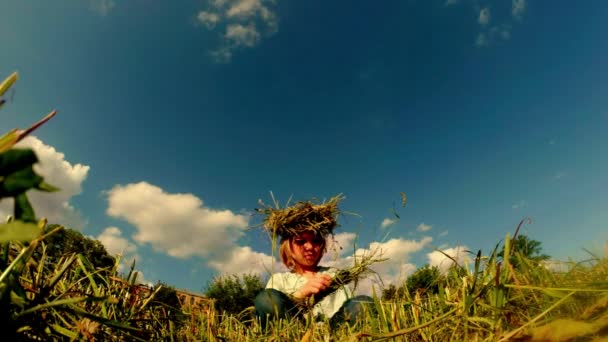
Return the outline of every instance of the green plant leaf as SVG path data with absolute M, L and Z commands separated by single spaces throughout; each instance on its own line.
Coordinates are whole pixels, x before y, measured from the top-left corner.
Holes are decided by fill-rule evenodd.
M 72 340 L 76 340 L 78 337 L 78 333 L 72 331 L 57 324 L 53 324 L 52 323 L 51 328 L 58 333 L 71 339 Z
M 13 221 L 5 224 L 0 224 L 0 242 L 15 241 L 31 241 L 37 237 L 41 233 L 36 224 L 32 223 L 28 223 L 20 221 Z
M 8 150 L 16 144 L 19 139 L 20 135 L 18 129 L 12 129 L 1 137 L 0 138 L 0 152 L 3 152 Z
M 38 158 L 32 149 L 18 149 L 16 148 L 0 153 L 0 176 L 7 176 L 17 171 L 21 170 L 38 162 Z
M 3 182 L 0 183 L 0 197 L 14 197 L 25 192 L 30 189 L 37 187 L 43 180 L 43 178 L 34 172 L 33 168 L 30 166 L 6 176 Z
M 14 198 L 14 215 L 15 219 L 20 220 L 27 222 L 37 223 L 34 210 L 29 201 L 25 193 L 21 193 Z
M 72 304 L 75 304 L 83 302 L 100 302 L 107 301 L 107 297 L 90 297 L 80 297 L 61 299 L 56 300 L 41 304 L 27 309 L 18 314 L 18 316 L 28 315 L 37 311 L 54 307 L 59 307 L 68 306 Z
M 18 77 L 18 74 L 19 73 L 15 72 L 10 75 L 1 83 L 0 84 L 0 96 L 4 95 L 5 92 L 17 81 Z
M 54 186 L 45 182 L 46 181 L 42 181 L 41 183 L 36 186 L 36 189 L 47 192 L 56 192 L 61 190 L 61 189 Z

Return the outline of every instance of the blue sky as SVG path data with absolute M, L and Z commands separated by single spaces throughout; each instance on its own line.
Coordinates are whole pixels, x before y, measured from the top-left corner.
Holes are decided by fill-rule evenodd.
M 223 272 L 262 272 L 271 259 L 268 239 L 261 231 L 249 228 L 261 219 L 251 215 L 260 198 L 269 203 L 271 190 L 280 202 L 345 194 L 341 209 L 361 215 L 342 217 L 336 240 L 363 248 L 380 247 L 392 261 L 376 268 L 388 282 L 398 281 L 420 265 L 443 262 L 432 249 L 488 251 L 526 216 L 533 219 L 524 232 L 543 243 L 545 252 L 559 259 L 586 257 L 581 248 L 602 251 L 608 236 L 607 192 L 608 102 L 607 51 L 608 7 L 601 1 L 589 1 L 572 6 L 570 1 L 430 1 L 305 1 L 225 0 L 169 2 L 132 0 L 56 1 L 4 1 L 0 18 L 0 77 L 17 70 L 21 76 L 2 113 L 1 130 L 27 126 L 54 108 L 59 114 L 24 144 L 37 148 L 45 175 L 65 190 L 58 195 L 32 194 L 39 214 L 101 240 L 112 252 L 123 251 L 126 259 L 135 257 L 146 281 L 160 281 L 199 292 L 214 275 Z M 325 262 L 343 266 L 349 251 L 344 251 L 338 259 Z M 408 194 L 408 204 L 401 209 L 399 192 Z M 394 205 L 401 220 L 390 213 Z

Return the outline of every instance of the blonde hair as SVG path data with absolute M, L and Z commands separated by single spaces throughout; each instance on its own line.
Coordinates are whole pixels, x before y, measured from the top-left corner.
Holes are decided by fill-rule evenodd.
M 292 235 L 293 236 L 287 237 L 283 237 L 280 242 L 279 255 L 283 263 L 288 269 L 293 271 L 296 267 L 296 263 L 293 257 L 293 251 L 291 247 L 291 241 L 296 237 Z M 319 234 L 323 241 L 321 246 L 322 254 L 326 252 L 327 243 L 325 235 Z

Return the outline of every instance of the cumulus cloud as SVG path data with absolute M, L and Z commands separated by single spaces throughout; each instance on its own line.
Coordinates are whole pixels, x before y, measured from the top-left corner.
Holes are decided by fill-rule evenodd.
M 327 244 L 327 251 L 321 260 L 321 264 L 332 263 L 339 262 L 344 256 L 348 254 L 352 254 L 354 252 L 356 233 L 344 232 L 336 234 L 328 239 Z
M 451 248 L 443 249 L 442 252 L 438 251 L 434 251 L 427 254 L 428 264 L 431 266 L 437 266 L 441 273 L 446 273 L 450 266 L 454 265 L 454 261 L 446 256 L 445 254 L 449 255 L 461 265 L 466 262 L 467 252 L 466 253 L 467 247 L 465 246 L 458 246 Z
M 442 237 L 449 235 L 448 234 L 448 230 L 444 230 L 446 231 L 443 231 L 437 236 Z
M 255 26 L 250 24 L 246 26 L 239 24 L 232 24 L 227 27 L 225 38 L 229 41 L 238 46 L 243 46 L 252 47 L 256 45 L 260 38 L 260 34 L 257 30 Z
M 432 241 L 432 237 L 425 237 L 419 240 L 393 239 L 383 242 L 371 242 L 367 248 L 359 248 L 353 253 L 346 254 L 338 260 L 333 260 L 324 264 L 326 265 L 341 268 L 347 268 L 352 266 L 355 261 L 355 258 L 374 253 L 376 257 L 388 258 L 388 260 L 374 264 L 370 267 L 376 273 L 378 277 L 373 277 L 359 281 L 357 292 L 365 294 L 371 294 L 372 286 L 380 285 L 379 280 L 383 284 L 399 283 L 403 281 L 416 270 L 416 265 L 411 262 L 411 256 L 429 245 Z
M 244 229 L 248 226 L 249 216 L 236 214 L 229 210 L 214 209 L 204 206 L 203 201 L 192 194 L 179 193 L 175 194 L 168 193 L 159 187 L 145 182 L 123 185 L 117 185 L 107 192 L 109 205 L 106 213 L 112 217 L 124 219 L 136 228 L 136 232 L 133 238 L 137 243 L 149 244 L 156 250 L 177 258 L 188 258 L 193 256 L 208 257 L 215 259 L 220 258 L 230 253 L 236 245 L 236 241 L 244 234 Z
M 115 2 L 112 0 L 91 0 L 90 2 L 90 6 L 91 10 L 97 13 L 102 16 L 104 16 L 108 15 L 110 11 L 112 11 L 115 6 Z
M 154 283 L 148 280 L 142 271 L 136 267 L 141 265 L 141 258 L 138 252 L 137 245 L 123 236 L 122 231 L 116 227 L 107 227 L 105 230 L 96 237 L 91 237 L 101 242 L 104 246 L 109 254 L 122 257 L 118 266 L 118 272 L 125 272 L 129 269 L 135 260 L 135 267 L 136 278 L 135 283 L 142 284 L 152 287 Z
M 381 223 L 380 227 L 383 229 L 388 227 L 396 223 L 396 220 L 388 218 L 385 218 Z
M 526 1 L 524 0 L 512 0 L 512 15 L 517 18 L 521 18 L 521 17 L 524 13 L 526 9 Z
M 287 271 L 286 267 L 279 261 L 264 253 L 254 251 L 249 246 L 240 246 L 232 249 L 222 258 L 215 259 L 208 262 L 209 266 L 217 271 L 221 274 L 256 274 L 261 276 L 275 272 L 282 272 Z
M 119 266 L 119 271 L 122 271 L 136 260 L 136 265 L 141 259 L 137 252 L 137 246 L 127 238 L 123 237 L 122 232 L 118 227 L 108 227 L 101 233 L 95 239 L 100 241 L 104 246 L 109 254 L 116 256 L 121 256 L 121 262 Z
M 219 47 L 212 51 L 211 54 L 218 62 L 229 62 L 236 50 L 243 48 L 252 48 L 258 45 L 264 36 L 270 36 L 277 32 L 278 28 L 278 20 L 275 11 L 270 7 L 276 3 L 272 0 L 210 0 L 211 9 L 199 12 L 197 16 L 197 20 L 210 30 L 219 25 L 224 25 L 224 31 L 221 37 L 222 41 Z
M 205 25 L 208 29 L 212 29 L 217 25 L 220 20 L 220 16 L 216 13 L 209 12 L 205 11 L 200 11 L 197 17 L 197 18 L 199 22 Z
M 487 25 L 490 21 L 490 11 L 488 7 L 481 9 L 479 14 L 478 21 L 480 25 Z
M 417 231 L 422 232 L 426 232 L 431 230 L 432 228 L 433 227 L 424 223 L 422 223 L 418 225 L 417 230 Z
M 79 163 L 73 164 L 66 160 L 64 153 L 59 152 L 53 147 L 46 144 L 36 137 L 28 136 L 16 145 L 17 148 L 31 148 L 36 154 L 39 160 L 34 166 L 34 170 L 44 178 L 46 182 L 59 188 L 61 191 L 49 193 L 35 190 L 28 191 L 28 197 L 35 210 L 37 217 L 46 217 L 50 223 L 61 224 L 72 229 L 81 230 L 86 223 L 70 202 L 72 198 L 82 192 L 82 185 L 88 174 L 90 167 Z M 7 200 L 0 203 L 0 214 L 3 218 L 13 213 L 13 200 Z

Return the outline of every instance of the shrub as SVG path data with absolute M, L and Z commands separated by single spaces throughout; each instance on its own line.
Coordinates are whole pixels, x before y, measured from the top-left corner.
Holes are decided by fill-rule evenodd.
M 428 294 L 434 294 L 438 293 L 441 280 L 440 272 L 437 266 L 432 266 L 426 265 L 416 270 L 407 280 L 406 285 L 407 289 L 409 290 L 411 294 L 415 293 L 416 291 L 421 292 Z
M 256 296 L 264 287 L 259 275 L 245 274 L 240 277 L 234 274 L 229 276 L 220 276 L 215 278 L 212 282 L 208 284 L 204 294 L 215 301 L 215 307 L 219 312 L 224 311 L 227 313 L 236 314 L 240 313 L 247 308 L 253 305 Z

